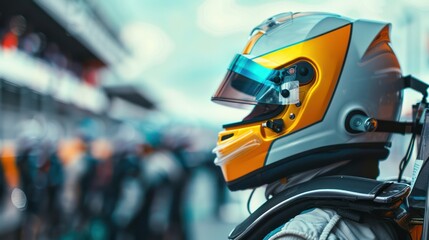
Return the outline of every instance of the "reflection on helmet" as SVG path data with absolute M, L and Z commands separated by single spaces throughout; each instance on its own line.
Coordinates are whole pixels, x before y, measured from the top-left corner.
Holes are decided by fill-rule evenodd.
M 235 190 L 256 187 L 307 170 L 346 160 L 354 160 L 361 156 L 377 160 L 386 158 L 388 154 L 387 149 L 390 133 L 350 133 L 345 128 L 345 119 L 350 112 L 359 111 L 378 119 L 394 121 L 398 119 L 402 98 L 401 70 L 395 55 L 390 47 L 389 24 L 362 20 L 353 20 L 336 15 L 324 13 L 283 13 L 268 19 L 254 29 L 243 52 L 234 58 L 223 81 L 211 99 L 217 103 L 240 108 L 254 106 L 253 110 L 243 121 L 224 125 L 225 130 L 219 134 L 218 143 L 214 151 L 217 155 L 216 164 L 220 166 L 230 189 Z

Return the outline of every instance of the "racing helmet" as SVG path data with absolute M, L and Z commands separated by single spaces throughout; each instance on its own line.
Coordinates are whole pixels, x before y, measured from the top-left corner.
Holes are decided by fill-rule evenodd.
M 212 98 L 214 102 L 232 107 L 253 109 L 241 122 L 223 125 L 224 130 L 219 133 L 217 145 L 213 151 L 216 155 L 215 164 L 221 167 L 225 181 L 232 191 L 257 187 L 305 171 L 344 161 L 358 161 L 364 159 L 373 159 L 377 161 L 388 157 L 391 132 L 356 131 L 350 124 L 363 125 L 363 120 L 354 116 L 367 116 L 388 121 L 398 121 L 402 102 L 402 90 L 404 86 L 398 61 L 390 45 L 390 24 L 365 20 L 355 20 L 329 13 L 282 13 L 269 18 L 253 29 L 242 53 L 235 56 L 228 69 L 225 77 Z M 371 128 L 372 122 L 364 126 Z

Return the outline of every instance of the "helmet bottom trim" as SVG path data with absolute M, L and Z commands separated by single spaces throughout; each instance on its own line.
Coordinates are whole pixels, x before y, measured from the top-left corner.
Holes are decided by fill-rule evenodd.
M 313 169 L 321 167 L 338 162 L 346 160 L 358 161 L 364 159 L 377 161 L 385 159 L 389 154 L 389 150 L 387 147 L 389 143 L 385 142 L 378 142 L 374 143 L 364 143 L 344 144 L 327 146 L 300 153 L 290 157 L 280 160 L 261 169 L 255 171 L 247 175 L 229 182 L 227 184 L 228 188 L 232 191 L 254 188 L 266 184 L 273 182 L 279 179 L 293 175 L 310 169 L 309 166 Z

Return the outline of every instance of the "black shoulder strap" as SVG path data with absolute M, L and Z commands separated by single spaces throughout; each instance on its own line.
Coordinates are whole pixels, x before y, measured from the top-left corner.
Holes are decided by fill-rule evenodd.
M 381 182 L 370 179 L 346 176 L 332 176 L 318 178 L 295 186 L 281 193 L 270 199 L 260 207 L 230 233 L 229 239 L 262 239 L 271 231 L 300 213 L 305 210 L 317 207 L 321 207 L 354 211 L 362 213 L 375 214 L 380 217 L 389 217 L 394 216 L 402 201 L 406 197 L 410 190 L 409 186 L 405 184 L 389 182 Z

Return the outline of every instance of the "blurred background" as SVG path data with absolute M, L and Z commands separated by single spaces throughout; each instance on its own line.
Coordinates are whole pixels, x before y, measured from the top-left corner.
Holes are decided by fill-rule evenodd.
M 239 121 L 246 115 L 246 111 L 224 107 L 210 102 L 210 98 L 220 83 L 234 54 L 241 51 L 252 28 L 267 18 L 281 12 L 317 11 L 338 13 L 345 16 L 383 21 L 392 23 L 391 35 L 393 48 L 398 56 L 404 75 L 410 74 L 429 82 L 429 2 L 425 0 L 392 1 L 384 0 L 335 1 L 293 0 L 196 0 L 192 1 L 102 0 L 0 0 L 0 239 L 225 239 L 231 229 L 248 215 L 245 207 L 250 191 L 230 192 L 226 189 L 220 171 L 212 164 L 214 156 L 211 152 L 217 141 L 217 134 L 223 124 Z M 395 135 L 391 156 L 380 165 L 381 179 L 396 176 L 399 162 L 405 153 L 410 138 Z M 406 91 L 402 120 L 410 119 L 411 105 L 419 100 L 419 96 Z M 249 206 L 254 209 L 264 201 L 263 190 L 257 190 Z M 410 166 L 404 175 L 411 176 Z

